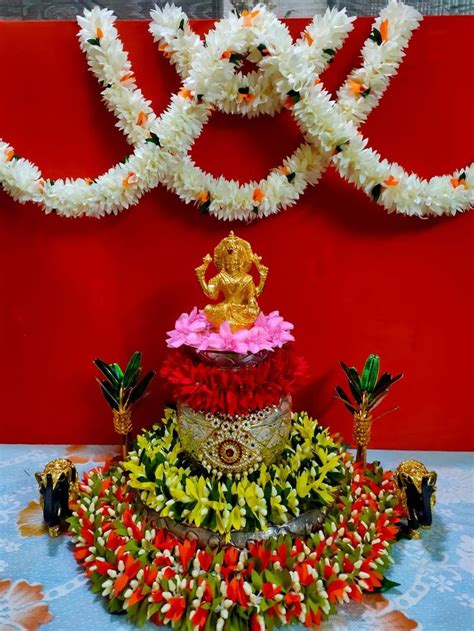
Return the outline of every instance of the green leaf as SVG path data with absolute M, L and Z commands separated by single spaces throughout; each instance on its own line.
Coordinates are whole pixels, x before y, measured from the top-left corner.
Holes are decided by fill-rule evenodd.
M 288 93 L 287 91 L 287 96 L 293 99 L 294 103 L 296 104 L 300 99 L 300 94 L 299 92 L 292 89 Z
M 105 384 L 108 382 L 103 381 L 99 381 L 99 383 L 102 393 L 108 404 L 112 409 L 118 409 L 119 407 L 119 403 L 115 397 L 109 393 Z
M 125 164 L 129 161 L 130 157 L 130 155 L 126 155 L 119 163 L 121 164 Z
M 291 183 L 295 178 L 296 174 L 295 172 L 290 172 L 286 177 L 289 183 Z
M 363 369 L 362 374 L 361 382 L 362 390 L 367 392 L 370 394 L 373 390 L 377 382 L 379 371 L 380 360 L 378 355 L 371 354 L 367 359 Z
M 140 383 L 133 388 L 129 401 L 130 405 L 136 403 L 144 394 L 149 384 L 155 375 L 155 371 L 149 371 L 145 376 Z
M 368 409 L 371 411 L 375 409 L 381 403 L 382 403 L 388 394 L 388 389 L 379 394 L 378 396 L 371 399 L 368 404 Z
M 249 88 L 247 85 L 246 87 L 242 87 L 238 89 L 238 92 L 241 94 L 248 94 L 249 92 Z
M 336 51 L 335 50 L 330 48 L 327 48 L 322 50 L 322 52 L 330 57 L 329 62 L 330 63 L 334 62 L 333 61 L 333 58 L 335 54 Z
M 261 53 L 262 56 L 266 56 L 270 55 L 270 54 L 265 44 L 263 43 L 262 43 L 257 46 L 257 50 Z
M 262 588 L 263 584 L 263 580 L 260 574 L 254 570 L 252 570 L 251 577 L 252 582 L 256 589 L 260 591 Z
M 116 613 L 122 610 L 122 602 L 120 599 L 116 598 L 112 598 L 108 604 L 108 611 L 111 613 Z
M 114 370 L 117 376 L 121 383 L 121 380 L 123 376 L 123 372 L 119 365 L 120 364 L 115 363 L 110 366 L 114 369 Z
M 120 388 L 122 382 L 118 379 L 113 367 L 100 359 L 95 359 L 93 362 L 96 366 L 98 368 L 114 387 Z
M 275 585 L 278 585 L 279 583 L 277 576 L 269 570 L 267 568 L 264 572 L 265 579 L 269 582 Z
M 362 92 L 361 91 L 361 95 L 364 97 L 367 97 L 370 93 L 371 92 L 371 88 L 369 87 L 367 88 Z
M 382 185 L 379 183 L 372 188 L 371 193 L 370 193 L 374 201 L 377 201 L 379 198 L 382 191 Z
M 147 138 L 146 138 L 145 142 L 152 143 L 156 145 L 161 148 L 161 145 L 160 140 L 156 133 L 152 132 L 150 132 L 150 136 Z
M 383 42 L 382 37 L 380 31 L 376 28 L 374 27 L 370 35 L 369 34 L 369 39 L 370 39 L 375 42 L 380 46 Z
M 347 409 L 351 414 L 355 413 L 357 411 L 355 407 L 353 405 L 348 396 L 340 386 L 336 386 L 336 391 L 340 399 Z
M 229 58 L 229 62 L 235 65 L 239 64 L 242 59 L 242 55 L 234 52 L 233 54 L 232 52 Z
M 354 367 L 350 368 L 342 361 L 340 361 L 340 366 L 344 371 L 348 379 L 348 383 L 353 396 L 355 400 L 358 404 L 362 404 L 362 391 L 361 384 L 358 372 Z
M 123 387 L 128 388 L 131 386 L 135 385 L 140 373 L 141 353 L 137 350 L 132 356 L 129 361 L 124 374 L 123 381 Z
M 382 374 L 382 375 L 375 386 L 369 400 L 377 397 L 381 394 L 389 390 L 391 386 L 403 377 L 403 373 L 393 377 L 390 373 L 386 372 Z
M 210 203 L 211 205 L 211 199 L 209 196 L 209 199 L 201 204 L 199 205 L 199 209 L 200 213 L 204 215 L 209 213 Z
M 460 181 L 465 180 L 466 180 L 466 173 L 464 172 L 462 172 L 458 177 L 457 179 Z
M 400 583 L 392 581 L 389 579 L 385 577 L 383 577 L 381 586 L 373 590 L 374 592 L 378 593 L 382 593 L 399 586 L 401 585 Z
M 100 46 L 100 38 L 89 38 L 91 39 L 87 39 L 87 42 L 92 45 L 96 46 Z
M 184 26 L 185 20 L 183 19 L 185 18 L 181 19 L 180 24 L 179 22 L 178 30 L 180 30 L 184 31 Z

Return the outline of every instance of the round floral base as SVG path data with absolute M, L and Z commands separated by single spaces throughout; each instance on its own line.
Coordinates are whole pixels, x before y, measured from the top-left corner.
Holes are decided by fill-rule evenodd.
M 95 592 L 102 594 L 111 612 L 125 612 L 130 620 L 140 625 L 148 620 L 157 624 L 168 624 L 177 629 L 262 631 L 290 623 L 302 623 L 311 628 L 336 611 L 338 605 L 362 598 L 363 592 L 371 592 L 381 587 L 384 574 L 390 562 L 390 547 L 397 534 L 400 514 L 393 492 L 393 480 L 390 472 L 384 472 L 377 463 L 363 469 L 346 453 L 342 453 L 343 475 L 339 481 L 337 500 L 328 507 L 324 521 L 319 531 L 305 537 L 286 535 L 268 541 L 250 543 L 243 551 L 231 545 L 214 549 L 201 546 L 194 540 L 181 540 L 165 530 L 153 527 L 142 504 L 137 501 L 138 493 L 130 484 L 130 474 L 119 464 L 93 470 L 83 477 L 70 526 L 76 558 L 83 566 Z
M 122 464 L 129 474 L 129 485 L 139 493 L 142 502 L 161 516 L 191 526 L 202 527 L 227 536 L 229 541 L 231 531 L 260 531 L 272 526 L 284 525 L 307 511 L 323 508 L 332 503 L 345 474 L 345 452 L 342 445 L 305 413 L 292 414 L 290 435 L 276 462 L 270 464 L 260 463 L 252 473 L 225 475 L 220 471 L 206 471 L 206 458 L 201 457 L 202 465 L 189 455 L 179 437 L 179 426 L 175 411 L 167 410 L 163 421 L 137 437 L 136 450 L 129 453 L 129 459 Z

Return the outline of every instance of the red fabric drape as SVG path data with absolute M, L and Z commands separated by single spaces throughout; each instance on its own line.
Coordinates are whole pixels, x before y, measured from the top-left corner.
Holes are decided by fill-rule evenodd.
M 305 194 L 295 208 L 251 225 L 236 224 L 231 227 L 251 242 L 271 271 L 261 302 L 263 310 L 279 309 L 295 326 L 298 348 L 310 363 L 311 381 L 295 403 L 350 440 L 351 418 L 333 398 L 334 385 L 344 382 L 338 359 L 360 366 L 369 352 L 380 353 L 384 370 L 405 372 L 406 378 L 394 388 L 387 405 L 400 405 L 399 411 L 380 420 L 373 431 L 373 446 L 402 449 L 467 449 L 473 447 L 471 400 L 473 340 L 473 293 L 472 288 L 474 211 L 455 218 L 422 220 L 387 214 L 329 170 L 320 185 Z M 205 303 L 192 270 L 229 230 L 229 225 L 200 214 L 160 187 L 144 197 L 139 205 L 114 218 L 69 220 L 44 214 L 37 206 L 17 204 L 0 192 L 0 351 L 1 440 L 8 442 L 114 442 L 111 416 L 95 384 L 94 356 L 122 362 L 136 349 L 143 350 L 145 368 L 159 368 L 165 352 L 164 336 L 180 312 Z M 77 25 L 72 22 L 2 23 L 0 27 L 3 96 L 0 102 L 0 136 L 41 167 L 45 177 L 95 176 L 122 158 L 130 150 L 100 100 L 98 84 L 88 71 L 76 39 Z M 474 127 L 473 109 L 474 85 L 470 78 L 474 16 L 427 18 L 414 36 L 401 70 L 363 130 L 376 150 L 424 176 L 447 172 L 473 161 Z M 213 173 L 244 180 L 262 177 L 300 142 L 300 136 L 287 111 L 276 117 L 250 120 L 215 114 L 192 152 L 198 164 Z M 160 112 L 179 83 L 176 72 L 156 50 L 145 22 L 119 22 L 119 30 L 130 55 L 142 90 Z M 360 46 L 370 30 L 370 19 L 357 19 L 355 32 L 324 77 L 333 91 L 358 60 Z M 137 429 L 160 418 L 164 387 L 156 379 L 151 394 L 135 415 Z M 294 19 L 289 26 L 296 35 L 307 22 Z M 204 31 L 210 23 L 198 22 L 196 28 Z

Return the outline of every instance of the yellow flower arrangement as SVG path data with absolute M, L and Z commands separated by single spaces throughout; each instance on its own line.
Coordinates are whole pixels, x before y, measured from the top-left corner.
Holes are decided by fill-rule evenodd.
M 282 525 L 308 510 L 330 504 L 344 474 L 343 447 L 323 428 L 305 413 L 293 414 L 293 426 L 289 441 L 277 463 L 268 466 L 263 463 L 256 472 L 237 478 L 211 476 L 198 466 L 182 448 L 177 434 L 175 411 L 167 409 L 162 423 L 137 437 L 135 450 L 131 451 L 123 466 L 129 473 L 131 487 L 138 491 L 143 502 L 164 517 L 170 517 L 176 521 L 214 530 L 222 534 L 237 530 L 258 531 L 269 525 Z

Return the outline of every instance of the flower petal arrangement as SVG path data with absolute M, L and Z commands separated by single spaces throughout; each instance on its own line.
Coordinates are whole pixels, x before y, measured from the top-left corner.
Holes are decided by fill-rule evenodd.
M 322 528 L 309 536 L 294 538 L 287 536 L 261 543 L 256 542 L 243 550 L 230 546 L 217 549 L 201 548 L 191 539 L 180 540 L 169 533 L 151 526 L 145 508 L 135 503 L 137 492 L 131 485 L 128 474 L 119 463 L 84 474 L 70 526 L 76 559 L 83 567 L 92 584 L 92 589 L 106 600 L 109 611 L 125 613 L 130 621 L 142 625 L 147 621 L 187 630 L 225 629 L 263 631 L 288 623 L 301 623 L 311 629 L 337 610 L 338 606 L 361 599 L 364 592 L 372 592 L 383 586 L 383 577 L 391 562 L 390 547 L 397 534 L 400 513 L 393 492 L 394 488 L 391 473 L 383 471 L 377 463 L 362 470 L 340 446 L 343 475 L 340 481 L 337 501 L 329 507 Z
M 182 447 L 176 429 L 175 414 L 169 409 L 163 422 L 138 437 L 136 450 L 129 454 L 129 458 L 122 466 L 129 476 L 129 485 L 139 493 L 142 501 L 162 516 L 169 517 L 181 523 L 205 527 L 220 533 L 228 533 L 232 530 L 262 530 L 271 525 L 280 525 L 310 509 L 327 505 L 332 502 L 343 474 L 343 449 L 324 429 L 303 413 L 294 415 L 293 426 L 289 441 L 277 462 L 267 466 L 263 463 L 255 473 L 230 478 L 210 474 L 203 468 L 197 468 Z
M 203 311 L 194 307 L 190 314 L 183 313 L 177 320 L 174 329 L 168 332 L 167 347 L 172 348 L 178 348 L 184 345 L 195 347 L 199 351 L 228 351 L 242 354 L 249 353 L 258 353 L 264 350 L 272 351 L 283 346 L 287 342 L 294 341 L 294 336 L 289 332 L 295 327 L 289 322 L 285 321 L 278 311 L 274 311 L 268 314 L 260 313 L 254 325 L 248 329 L 242 329 L 232 333 L 228 322 L 224 322 L 217 331 L 212 331 L 211 325 Z
M 47 211 L 70 217 L 113 215 L 136 203 L 142 195 L 161 183 L 178 194 L 183 201 L 225 220 L 242 219 L 247 221 L 270 215 L 294 204 L 309 184 L 315 184 L 330 163 L 341 175 L 389 211 L 418 216 L 454 214 L 474 206 L 474 164 L 463 167 L 451 174 L 424 180 L 387 161 L 369 147 L 357 128 L 379 101 L 402 60 L 412 32 L 417 28 L 422 16 L 412 8 L 392 0 L 375 21 L 371 34 L 362 49 L 362 66 L 351 73 L 333 100 L 319 77 L 341 47 L 353 24 L 344 11 L 330 10 L 314 19 L 294 45 L 286 27 L 262 5 L 240 16 L 232 14 L 219 22 L 203 41 L 193 33 L 186 15 L 172 4 L 152 12 L 151 32 L 160 50 L 174 62 L 183 80 L 179 93 L 172 96 L 168 109 L 158 118 L 137 85 L 133 70 L 114 25 L 115 18 L 109 10 L 95 8 L 80 17 L 80 45 L 86 53 L 90 69 L 102 84 L 102 97 L 107 107 L 118 117 L 118 125 L 134 148 L 127 161 L 119 163 L 97 178 L 45 180 L 37 166 L 21 156 L 7 143 L 0 141 L 0 184 L 19 202 L 33 201 Z M 243 184 L 205 173 L 195 165 L 188 153 L 214 109 L 249 116 L 277 113 L 282 106 L 291 110 L 306 140 L 264 179 Z M 240 67 L 246 58 L 259 69 L 245 75 Z
M 196 410 L 224 415 L 245 414 L 250 410 L 257 411 L 269 406 L 278 405 L 281 399 L 292 395 L 305 379 L 307 366 L 305 361 L 294 353 L 292 349 L 280 349 L 265 357 L 257 363 L 244 366 L 237 370 L 209 365 L 194 356 L 186 349 L 171 351 L 165 359 L 160 374 L 169 384 L 173 398 Z

